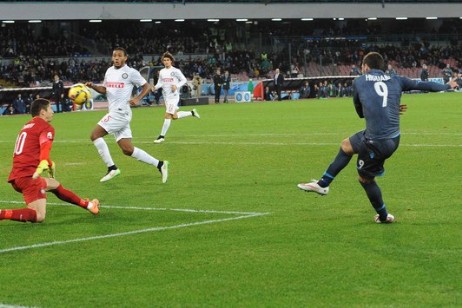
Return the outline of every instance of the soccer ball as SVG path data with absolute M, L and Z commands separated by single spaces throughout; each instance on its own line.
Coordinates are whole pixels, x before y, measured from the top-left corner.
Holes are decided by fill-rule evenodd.
M 79 83 L 74 85 L 70 87 L 68 94 L 68 96 L 74 104 L 78 105 L 82 105 L 84 104 L 91 99 L 91 93 L 89 89 L 83 84 Z

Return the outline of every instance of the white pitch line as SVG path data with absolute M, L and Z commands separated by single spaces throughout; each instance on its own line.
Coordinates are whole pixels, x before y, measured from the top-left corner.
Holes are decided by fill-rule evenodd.
M 213 135 L 207 136 L 201 134 L 202 140 L 190 141 L 192 140 L 184 141 L 175 141 L 170 140 L 168 144 L 191 145 L 238 145 L 261 146 L 334 146 L 338 146 L 341 141 L 329 142 L 291 142 L 283 141 L 285 142 L 251 141 L 241 141 L 237 140 L 231 141 L 224 141 L 220 140 L 216 141 L 211 140 L 207 140 L 207 138 L 222 137 L 226 139 L 233 136 L 229 135 L 217 136 Z M 399 146 L 404 147 L 462 147 L 462 144 L 423 144 L 407 143 L 401 142 Z M 430 133 L 407 133 L 401 135 L 435 135 L 442 136 L 440 135 L 455 136 L 462 136 L 462 134 L 450 133 L 440 133 L 436 134 Z M 87 140 L 74 139 L 72 140 L 67 139 L 65 140 L 58 140 L 54 143 L 71 144 L 75 143 L 82 144 L 87 143 Z M 301 135 L 289 134 L 257 134 L 248 136 L 263 136 L 284 137 L 289 138 Z M 152 144 L 152 139 L 140 138 L 135 142 L 142 144 Z M 311 136 L 315 135 L 324 136 L 333 135 L 333 133 L 322 133 L 314 134 L 310 133 Z M 11 143 L 11 140 L 8 141 L 0 140 L 0 143 Z
M 224 214 L 237 215 L 258 216 L 267 215 L 271 213 L 254 212 L 250 212 L 230 211 L 206 210 L 188 209 L 163 208 L 154 208 L 134 207 L 114 206 L 108 205 L 104 205 L 100 207 L 109 208 L 120 209 L 124 209 L 131 210 L 129 209 L 140 210 L 165 211 L 189 212 L 196 213 L 201 213 Z
M 221 219 L 201 221 L 201 222 L 190 223 L 164 227 L 156 227 L 125 232 L 83 238 L 71 239 L 73 240 L 60 241 L 48 242 L 26 246 L 19 246 L 0 250 L 0 254 L 8 252 L 39 248 L 47 247 L 51 246 L 62 245 L 72 243 L 89 241 L 109 238 L 132 235 L 136 234 L 168 230 L 177 229 L 200 225 L 210 224 L 242 219 L 265 215 L 267 215 L 263 213 L 256 215 L 246 215 Z
M 462 144 L 402 144 L 399 146 L 410 147 L 462 147 Z
M 257 212 L 230 211 L 207 210 L 189 209 L 163 208 L 138 207 L 132 206 L 128 206 L 106 205 L 100 205 L 100 208 L 109 208 L 118 209 L 133 210 L 156 211 L 168 211 L 200 213 L 224 214 L 235 215 L 251 215 L 258 216 L 267 215 L 271 213 Z M 47 205 L 66 206 L 73 207 L 77 206 L 67 203 L 47 202 Z M 0 203 L 19 204 L 24 204 L 24 202 L 22 201 L 0 200 Z
M 24 246 L 18 246 L 4 249 L 0 249 L 0 254 L 17 251 L 54 246 L 67 244 L 71 243 L 82 242 L 132 235 L 150 232 L 154 232 L 184 228 L 200 225 L 219 223 L 229 221 L 249 218 L 268 215 L 271 213 L 247 212 L 225 211 L 205 210 L 183 209 L 155 208 L 132 207 L 122 206 L 113 206 L 109 205 L 101 207 L 117 209 L 138 210 L 170 211 L 184 212 L 205 213 L 225 214 L 234 215 L 240 215 L 240 216 L 218 219 L 209 220 L 163 227 L 154 227 L 131 231 L 125 232 L 102 235 L 61 241 L 48 242 Z M 18 201 L 12 201 L 0 200 L 0 203 L 23 203 Z M 47 203 L 51 205 L 67 205 L 69 204 L 55 203 Z
M 318 143 L 314 142 L 227 142 L 201 141 L 184 141 L 186 142 L 178 141 L 169 141 L 169 144 L 194 145 L 201 145 L 205 144 L 218 145 L 245 145 L 268 146 L 339 146 L 341 142 L 322 142 Z M 462 144 L 405 144 L 401 143 L 399 147 L 462 147 Z M 146 144 L 151 144 L 151 141 L 141 141 L 137 143 Z
M 170 141 L 169 139 L 169 144 L 186 145 L 220 145 L 231 146 L 235 145 L 250 146 L 339 146 L 341 142 L 258 142 L 232 141 L 228 142 L 222 141 Z M 414 144 L 400 143 L 400 147 L 432 148 L 458 148 L 462 147 L 462 144 Z M 137 141 L 136 144 L 152 144 L 152 140 L 148 141 Z

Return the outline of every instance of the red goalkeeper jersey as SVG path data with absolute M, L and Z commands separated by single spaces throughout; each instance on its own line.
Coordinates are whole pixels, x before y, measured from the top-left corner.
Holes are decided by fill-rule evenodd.
M 19 133 L 16 140 L 13 157 L 13 166 L 8 179 L 9 182 L 15 179 L 23 177 L 32 177 L 41 159 L 41 145 L 49 142 L 49 149 L 51 149 L 51 144 L 54 138 L 55 132 L 54 128 L 48 122 L 43 119 L 38 117 L 35 117 L 28 122 L 27 122 Z

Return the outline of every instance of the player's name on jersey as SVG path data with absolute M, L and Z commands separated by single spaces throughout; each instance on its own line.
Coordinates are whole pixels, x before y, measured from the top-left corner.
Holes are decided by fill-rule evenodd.
M 373 75 L 367 74 L 365 75 L 366 81 L 385 81 L 390 80 L 390 76 L 386 75 Z

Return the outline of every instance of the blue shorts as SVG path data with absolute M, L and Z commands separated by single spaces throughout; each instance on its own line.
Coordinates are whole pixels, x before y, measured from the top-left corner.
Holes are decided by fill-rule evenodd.
M 377 176 L 381 176 L 385 172 L 384 166 L 385 160 L 389 158 L 398 148 L 400 140 L 400 135 L 394 138 L 384 139 L 375 139 L 377 140 L 367 139 L 364 135 L 364 130 L 351 136 L 349 140 L 355 153 L 358 153 L 357 166 L 358 175 L 368 178 L 373 178 Z

